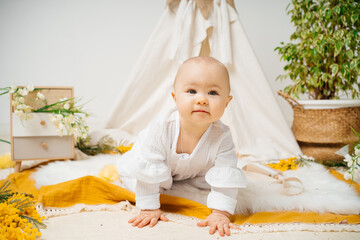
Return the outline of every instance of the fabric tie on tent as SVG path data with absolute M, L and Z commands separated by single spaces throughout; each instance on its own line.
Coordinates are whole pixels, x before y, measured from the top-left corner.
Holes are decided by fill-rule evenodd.
M 209 14 L 212 9 L 213 5 L 213 0 L 195 0 L 196 5 L 200 10 L 202 14 L 205 19 L 208 19 Z M 170 10 L 174 12 L 175 10 L 175 8 L 177 8 L 181 0 L 167 0 L 167 5 L 169 6 Z M 226 0 L 227 3 L 235 9 L 234 1 L 232 0 Z
M 179 5 L 176 15 L 174 29 L 172 34 L 170 59 L 176 58 L 180 64 L 190 57 L 194 56 L 193 52 L 198 53 L 200 52 L 201 45 L 207 36 L 209 28 L 213 28 L 214 38 L 211 38 L 210 43 L 210 48 L 219 53 L 218 60 L 228 66 L 232 64 L 232 56 L 229 24 L 238 18 L 235 12 L 231 11 L 232 15 L 229 15 L 226 0 L 215 0 L 215 2 L 212 14 L 214 15 L 211 19 L 206 19 L 199 13 L 200 9 L 196 8 L 195 1 L 182 0 Z M 214 24 L 215 20 L 218 24 Z

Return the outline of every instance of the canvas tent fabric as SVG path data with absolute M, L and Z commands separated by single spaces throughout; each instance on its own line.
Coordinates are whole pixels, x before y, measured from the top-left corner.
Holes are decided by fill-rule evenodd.
M 143 50 L 140 57 L 113 108 L 106 125 L 106 129 L 119 129 L 135 137 L 143 129 L 159 114 L 175 105 L 171 96 L 172 84 L 178 68 L 182 62 L 191 57 L 202 55 L 214 57 L 224 63 L 229 70 L 232 100 L 225 112 L 222 121 L 230 127 L 237 152 L 245 159 L 256 161 L 265 161 L 290 157 L 301 154 L 301 151 L 292 133 L 283 116 L 279 106 L 241 25 L 239 17 L 234 7 L 225 0 L 202 1 L 213 5 L 205 19 L 195 0 L 174 1 L 178 4 L 167 6 Z

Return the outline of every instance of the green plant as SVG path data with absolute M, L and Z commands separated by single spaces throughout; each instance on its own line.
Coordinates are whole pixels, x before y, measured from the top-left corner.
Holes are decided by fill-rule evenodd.
M 339 93 L 344 93 L 354 99 L 359 97 L 360 81 L 358 80 L 360 73 L 360 3 L 356 0 L 292 0 L 287 9 L 287 14 L 291 16 L 291 21 L 295 27 L 295 31 L 290 38 L 291 42 L 285 44 L 282 42 L 280 47 L 274 49 L 278 52 L 282 60 L 288 63 L 284 66 L 285 74 L 278 76 L 280 80 L 288 78 L 294 83 L 285 87 L 284 92 L 296 98 L 301 94 L 307 93 L 311 99 L 335 99 L 339 98 Z

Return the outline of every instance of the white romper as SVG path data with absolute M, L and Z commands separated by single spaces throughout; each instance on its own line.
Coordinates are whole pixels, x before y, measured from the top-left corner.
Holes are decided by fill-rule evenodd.
M 211 189 L 207 199 L 207 206 L 210 208 L 228 212 L 234 214 L 238 189 L 246 187 L 247 181 L 241 170 L 237 166 L 237 159 L 231 135 L 229 128 L 220 121 L 211 124 L 202 136 L 194 150 L 190 155 L 185 153 L 180 154 L 176 153 L 176 149 L 180 126 L 178 110 L 174 108 L 156 120 L 140 133 L 137 140 L 130 151 L 124 154 L 117 162 L 117 168 L 124 185 L 124 187 L 136 194 L 136 206 L 142 209 L 158 209 L 160 206 L 159 196 L 162 189 L 170 189 L 173 181 L 190 179 L 192 184 L 200 188 Z

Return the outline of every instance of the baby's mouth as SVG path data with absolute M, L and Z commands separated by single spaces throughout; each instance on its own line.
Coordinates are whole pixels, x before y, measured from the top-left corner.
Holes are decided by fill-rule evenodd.
M 209 114 L 209 112 L 204 110 L 195 110 L 192 112 L 197 113 L 205 113 Z

